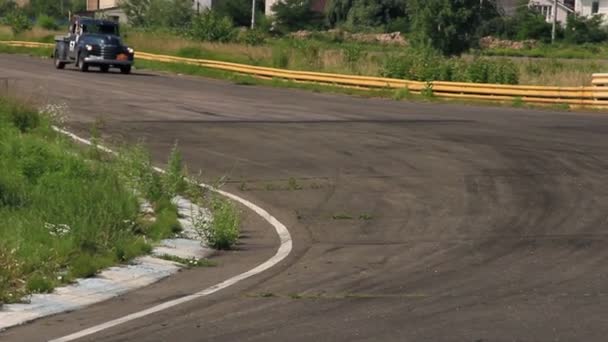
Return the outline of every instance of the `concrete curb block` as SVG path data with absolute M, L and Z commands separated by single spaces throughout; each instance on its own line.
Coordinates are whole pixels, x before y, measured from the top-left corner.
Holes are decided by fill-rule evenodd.
M 35 294 L 30 297 L 30 304 L 12 304 L 4 305 L 0 310 L 0 331 L 44 317 L 64 312 L 72 311 L 119 296 L 126 293 L 152 284 L 177 272 L 185 266 L 159 258 L 166 255 L 187 259 L 198 259 L 210 257 L 214 252 L 211 248 L 203 247 L 204 243 L 194 229 L 193 221 L 200 219 L 198 215 L 210 215 L 209 211 L 199 207 L 183 197 L 176 197 L 173 201 L 178 208 L 179 220 L 183 230 L 182 237 L 164 240 L 153 250 L 152 255 L 139 257 L 133 260 L 131 264 L 111 267 L 91 278 L 79 279 L 74 284 L 58 288 L 52 294 Z M 146 210 L 147 206 L 143 204 L 142 209 Z

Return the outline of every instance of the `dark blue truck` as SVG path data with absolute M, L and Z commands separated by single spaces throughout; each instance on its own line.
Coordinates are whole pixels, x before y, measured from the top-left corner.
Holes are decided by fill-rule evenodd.
M 57 36 L 55 39 L 54 61 L 56 69 L 64 69 L 66 64 L 74 63 L 78 69 L 84 72 L 88 71 L 89 67 L 98 67 L 103 72 L 108 72 L 111 67 L 118 68 L 124 74 L 130 74 L 134 59 L 134 50 L 123 44 L 120 35 L 118 23 L 113 21 L 83 17 L 74 17 L 70 22 L 69 33 L 64 36 Z

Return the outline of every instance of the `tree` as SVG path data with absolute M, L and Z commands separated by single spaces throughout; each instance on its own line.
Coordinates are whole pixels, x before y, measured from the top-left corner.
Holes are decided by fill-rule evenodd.
M 4 17 L 10 13 L 15 10 L 16 6 L 15 2 L 12 0 L 0 0 L 0 18 Z
M 568 16 L 566 28 L 564 33 L 564 37 L 567 42 L 575 44 L 592 43 L 599 43 L 608 40 L 608 33 L 603 26 L 604 19 L 604 15 L 597 15 L 589 17 L 584 17 L 572 14 L 572 15 Z
M 216 11 L 222 16 L 226 16 L 232 19 L 235 25 L 240 26 L 249 26 L 251 22 L 251 16 L 252 12 L 251 10 L 252 0 L 221 0 L 223 1 L 218 1 L 213 10 Z M 256 11 L 258 15 L 258 19 L 264 11 L 264 0 L 256 0 Z
M 409 0 L 412 40 L 413 45 L 433 48 L 447 55 L 455 55 L 467 50 L 476 43 L 476 30 L 481 23 L 498 15 L 497 7 L 494 1 L 488 0 L 484 1 L 476 0 Z
M 311 7 L 311 0 L 283 0 L 276 3 L 272 8 L 272 10 L 275 14 L 276 22 L 280 29 L 288 31 L 292 31 L 306 29 L 312 29 L 319 28 L 322 24 L 323 19 L 322 14 L 313 11 Z
M 124 11 L 127 16 L 129 21 L 131 25 L 136 26 L 144 26 L 148 12 L 152 0 L 120 0 L 119 5 Z
M 122 0 L 120 4 L 133 26 L 173 28 L 174 29 L 187 30 L 192 20 L 194 13 L 191 0 Z
M 330 0 L 326 8 L 326 12 L 328 24 L 333 27 L 341 25 L 346 25 L 349 29 L 354 30 L 369 28 L 385 27 L 389 26 L 396 27 L 403 31 L 407 25 L 407 0 Z

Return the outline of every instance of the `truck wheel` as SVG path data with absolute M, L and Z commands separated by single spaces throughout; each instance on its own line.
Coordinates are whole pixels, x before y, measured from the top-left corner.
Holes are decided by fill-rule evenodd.
M 56 50 L 54 53 L 54 64 L 57 70 L 58 69 L 64 69 L 66 64 L 59 59 L 58 57 L 58 53 Z
M 108 66 L 110 65 L 100 65 L 100 70 L 102 73 L 106 73 L 108 72 L 110 67 Z
M 88 70 L 88 64 L 84 62 L 81 58 L 80 53 L 77 58 L 77 64 L 76 64 L 79 70 L 83 72 L 87 72 Z
M 120 69 L 121 73 L 124 74 L 130 74 L 131 72 L 131 66 L 129 65 L 125 65 L 127 66 L 121 66 Z

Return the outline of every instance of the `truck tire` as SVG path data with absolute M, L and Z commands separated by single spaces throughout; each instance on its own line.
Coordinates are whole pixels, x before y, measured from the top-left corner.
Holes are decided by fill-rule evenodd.
M 131 72 L 131 65 L 127 65 L 125 66 L 121 66 L 120 69 L 121 73 L 124 74 L 130 74 Z
M 83 61 L 80 54 L 78 54 L 77 59 L 76 65 L 78 69 L 82 72 L 88 72 L 88 64 Z
M 58 69 L 64 69 L 66 64 L 59 59 L 58 55 L 58 51 L 56 50 L 55 49 L 54 56 L 54 64 L 57 70 Z
M 109 65 L 100 65 L 100 71 L 103 73 L 107 73 L 109 71 L 110 67 Z

